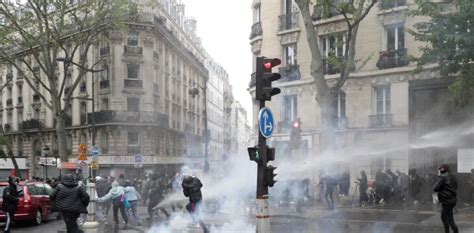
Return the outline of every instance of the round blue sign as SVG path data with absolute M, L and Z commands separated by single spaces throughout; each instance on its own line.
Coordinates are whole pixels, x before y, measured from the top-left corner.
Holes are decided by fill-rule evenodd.
M 274 122 L 273 115 L 270 109 L 268 108 L 262 108 L 259 113 L 259 129 L 261 134 L 266 138 L 267 138 L 271 137 L 274 129 Z
M 91 152 L 92 155 L 94 156 L 98 156 L 100 153 L 99 147 L 97 146 L 93 146 Z

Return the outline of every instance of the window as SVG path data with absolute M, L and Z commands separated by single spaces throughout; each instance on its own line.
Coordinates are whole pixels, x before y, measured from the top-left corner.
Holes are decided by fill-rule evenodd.
M 139 65 L 137 64 L 127 64 L 127 78 L 130 79 L 138 79 Z
M 375 87 L 376 97 L 376 114 L 379 115 L 383 115 L 387 114 L 391 112 L 391 93 L 390 86 L 377 86 L 379 87 Z
M 138 40 L 139 34 L 140 33 L 136 32 L 133 31 L 128 33 L 127 41 L 127 45 L 130 46 L 138 46 Z
M 39 195 L 38 192 L 37 188 L 33 185 L 29 185 L 27 186 L 28 194 L 31 195 Z
M 101 153 L 106 154 L 108 153 L 108 143 L 109 145 L 108 136 L 108 132 L 106 130 L 102 130 L 104 131 L 101 131 L 101 136 L 100 134 L 101 138 L 100 140 L 101 144 Z
M 397 25 L 393 26 L 390 26 L 385 28 L 385 47 L 386 51 L 400 50 L 405 48 L 404 25 Z
M 137 132 L 128 132 L 128 153 L 140 153 L 139 135 L 139 133 Z
M 101 110 L 104 111 L 109 110 L 109 102 L 107 98 L 103 98 L 101 102 Z
M 297 96 L 295 95 L 289 95 L 287 96 L 283 96 L 282 107 L 281 112 L 282 116 L 281 114 L 282 121 L 286 123 L 290 123 L 296 120 L 297 118 Z
M 48 195 L 48 193 L 46 189 L 43 184 L 37 183 L 38 184 L 34 184 L 34 185 L 36 189 L 37 194 L 40 195 Z
M 132 98 L 127 98 L 127 111 L 132 112 L 139 112 L 140 110 L 140 100 L 139 98 L 135 98 L 131 97 Z
M 283 53 L 284 61 L 286 66 L 295 65 L 297 64 L 297 48 L 296 43 L 292 44 L 286 45 L 283 47 Z
M 50 185 L 45 183 L 46 184 L 43 184 L 46 190 L 47 195 L 50 195 L 53 191 L 53 190 Z
M 321 37 L 321 45 L 323 53 L 323 57 L 326 58 L 330 56 L 342 57 L 345 53 L 345 33 L 340 33 L 338 34 Z
M 261 22 L 261 6 L 259 5 L 255 7 L 254 12 L 254 23 L 258 23 Z

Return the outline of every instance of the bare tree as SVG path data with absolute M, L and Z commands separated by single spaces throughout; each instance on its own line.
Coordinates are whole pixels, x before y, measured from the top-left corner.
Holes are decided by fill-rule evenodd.
M 105 1 L 101 0 L 74 1 L 66 0 L 30 0 L 26 1 L 0 1 L 0 16 L 4 22 L 0 26 L 0 66 L 7 67 L 7 72 L 17 71 L 17 76 L 22 76 L 28 85 L 42 101 L 42 104 L 52 111 L 56 123 L 55 127 L 58 137 L 58 148 L 61 159 L 67 160 L 65 123 L 67 118 L 67 113 L 71 106 L 73 92 L 86 76 L 87 72 L 93 71 L 95 65 L 88 61 L 88 55 L 107 35 L 108 31 L 120 29 L 128 11 L 128 1 L 124 0 Z M 78 67 L 78 72 L 72 72 L 74 66 Z
M 316 91 L 316 100 L 321 110 L 321 127 L 320 144 L 323 151 L 331 148 L 335 139 L 336 119 L 336 108 L 334 101 L 348 78 L 350 73 L 354 68 L 357 62 L 355 59 L 356 48 L 355 50 L 357 36 L 360 23 L 367 15 L 377 2 L 377 0 L 340 1 L 326 0 L 295 0 L 300 10 L 303 19 L 311 55 L 311 59 L 310 73 L 313 78 Z M 347 29 L 345 33 L 345 50 L 342 58 L 336 62 L 334 59 L 327 59 L 333 61 L 340 71 L 340 77 L 336 80 L 329 80 L 325 78 L 324 70 L 323 55 L 319 46 L 318 37 L 318 28 L 314 26 L 313 19 L 318 20 L 326 15 L 326 11 L 334 12 L 343 16 Z M 312 12 L 309 11 L 313 8 Z

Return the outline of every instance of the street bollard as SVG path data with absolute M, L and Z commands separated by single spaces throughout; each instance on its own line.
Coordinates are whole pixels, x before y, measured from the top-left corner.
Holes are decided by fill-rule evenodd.
M 88 213 L 87 216 L 87 221 L 83 224 L 83 228 L 97 228 L 99 227 L 99 223 L 96 219 L 95 214 L 96 216 L 96 192 L 95 183 L 91 182 L 88 182 L 87 187 L 87 193 L 89 194 L 90 198 L 90 202 L 87 208 Z M 91 232 L 89 229 L 87 232 Z

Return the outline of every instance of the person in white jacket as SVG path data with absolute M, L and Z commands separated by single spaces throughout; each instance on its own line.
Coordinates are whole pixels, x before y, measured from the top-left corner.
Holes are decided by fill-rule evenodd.
M 125 184 L 125 189 L 124 187 L 125 195 L 126 199 L 129 201 L 131 208 L 132 214 L 137 224 L 141 226 L 142 222 L 137 212 L 138 202 L 141 197 L 139 193 L 136 190 L 134 186 L 132 186 L 132 184 L 130 180 L 126 180 L 124 184 Z
M 112 200 L 113 209 L 114 221 L 117 226 L 119 224 L 118 215 L 119 208 L 123 219 L 125 223 L 125 225 L 128 225 L 128 217 L 125 210 L 124 200 L 125 198 L 125 189 L 118 185 L 120 184 L 116 181 L 112 182 L 112 187 L 108 193 L 104 196 L 100 198 L 98 198 L 98 202 L 104 202 L 108 200 Z

